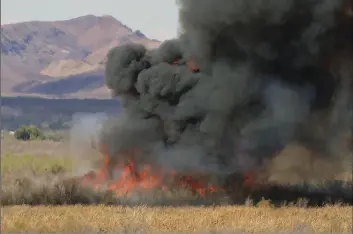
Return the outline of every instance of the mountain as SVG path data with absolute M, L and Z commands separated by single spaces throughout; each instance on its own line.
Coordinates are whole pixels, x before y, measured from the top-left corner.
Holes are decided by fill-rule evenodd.
M 146 37 L 140 30 L 134 31 L 130 28 L 111 16 L 101 16 L 87 15 L 68 20 L 48 22 L 36 21 L 2 25 L 1 30 L 1 91 L 3 96 L 22 96 L 26 95 L 56 97 L 110 97 L 109 91 L 104 85 L 103 75 L 104 71 L 104 62 L 107 52 L 113 47 L 132 42 L 142 44 L 150 49 L 158 47 L 160 42 Z

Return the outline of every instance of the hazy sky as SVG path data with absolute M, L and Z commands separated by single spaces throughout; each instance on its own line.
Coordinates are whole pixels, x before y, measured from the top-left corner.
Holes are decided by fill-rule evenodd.
M 36 20 L 46 21 L 57 20 L 64 20 L 84 15 L 91 14 L 100 16 L 103 15 L 111 15 L 134 30 L 140 29 L 147 37 L 163 40 L 177 36 L 178 20 L 178 11 L 175 0 L 56 0 L 1 0 L 1 24 L 13 23 L 18 22 Z

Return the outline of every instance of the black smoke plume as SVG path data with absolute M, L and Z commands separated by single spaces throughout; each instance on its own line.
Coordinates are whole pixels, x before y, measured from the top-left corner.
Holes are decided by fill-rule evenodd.
M 266 159 L 271 158 L 290 144 L 298 144 L 310 151 L 314 160 L 334 162 L 329 171 L 340 172 L 346 165 L 352 166 L 353 92 L 353 4 L 350 0 L 179 0 L 181 33 L 178 39 L 166 41 L 156 50 L 149 51 L 141 45 L 133 44 L 113 48 L 108 54 L 105 77 L 107 85 L 122 102 L 124 107 L 122 115 L 105 123 L 100 141 L 107 146 L 113 161 L 131 149 L 139 149 L 140 153 L 134 155 L 136 162 L 147 162 L 187 173 L 202 171 L 222 173 L 240 172 L 260 167 Z M 191 61 L 200 68 L 190 71 L 187 65 Z M 292 155 L 291 161 L 300 161 L 300 155 Z

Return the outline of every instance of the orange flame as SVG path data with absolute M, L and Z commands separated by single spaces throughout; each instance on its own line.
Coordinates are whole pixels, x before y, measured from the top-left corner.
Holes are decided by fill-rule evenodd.
M 195 73 L 200 71 L 200 69 L 192 59 L 188 59 L 190 60 L 186 61 L 186 65 L 190 72 L 191 72 Z M 178 65 L 179 63 L 179 59 L 180 58 L 176 59 L 169 64 L 173 65 Z
M 214 193 L 222 190 L 214 185 L 208 185 L 206 183 L 191 176 L 178 176 L 176 172 L 172 171 L 167 172 L 154 168 L 150 165 L 144 165 L 138 170 L 133 160 L 134 153 L 127 154 L 129 159 L 123 166 L 119 168 L 118 164 L 112 165 L 106 146 L 102 145 L 99 149 L 103 155 L 103 167 L 96 172 L 90 172 L 83 176 L 82 180 L 85 185 L 92 185 L 94 189 L 99 189 L 103 184 L 107 184 L 107 189 L 114 192 L 118 195 L 128 194 L 131 192 L 139 190 L 160 189 L 165 191 L 168 186 L 164 183 L 166 178 L 171 178 L 173 182 L 172 184 L 181 187 L 187 188 L 203 197 L 204 197 L 209 193 Z M 115 178 L 111 178 L 112 172 L 115 171 L 121 172 L 119 177 Z

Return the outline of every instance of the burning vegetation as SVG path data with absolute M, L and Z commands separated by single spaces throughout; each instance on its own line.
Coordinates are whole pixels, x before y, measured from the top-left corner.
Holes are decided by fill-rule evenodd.
M 209 185 L 201 181 L 190 175 L 178 176 L 174 170 L 165 171 L 156 167 L 152 168 L 152 165 L 146 164 L 139 168 L 136 168 L 136 163 L 134 163 L 134 158 L 132 153 L 127 154 L 129 158 L 124 164 L 114 164 L 114 168 L 109 163 L 110 158 L 105 146 L 103 144 L 101 151 L 104 157 L 103 166 L 98 172 L 91 171 L 83 177 L 83 183 L 85 184 L 92 185 L 94 188 L 101 189 L 104 184 L 107 190 L 115 193 L 116 195 L 121 196 L 129 195 L 129 193 L 139 191 L 137 190 L 159 189 L 165 191 L 172 186 L 179 187 L 183 187 L 191 190 L 200 196 L 205 197 L 207 193 L 217 192 L 221 190 L 213 185 Z M 120 175 L 114 175 L 114 172 L 118 172 Z M 202 175 L 198 176 L 202 178 Z
M 296 182 L 321 181 L 343 171 L 351 171 L 352 162 L 353 94 L 353 33 L 352 0 L 199 0 L 179 0 L 180 11 L 179 15 L 182 32 L 178 39 L 166 41 L 156 50 L 148 51 L 141 45 L 129 44 L 114 48 L 108 54 L 105 75 L 106 84 L 121 101 L 124 107 L 121 115 L 106 121 L 100 135 L 100 150 L 104 157 L 103 168 L 96 172 L 90 172 L 83 177 L 84 183 L 106 188 L 120 195 L 136 190 L 157 189 L 166 190 L 172 187 L 186 187 L 203 197 L 212 194 L 225 192 L 235 197 L 240 194 L 283 199 L 296 196 L 322 200 L 328 196 L 352 202 L 352 194 L 334 195 L 330 192 L 306 192 L 298 187 L 281 186 L 269 183 L 268 176 L 271 172 L 265 164 L 283 153 L 289 155 L 285 161 L 289 174 L 294 172 L 298 178 Z M 302 156 L 291 152 L 291 145 L 298 145 L 310 153 L 310 164 L 302 160 Z M 331 166 L 317 169 L 323 162 Z M 290 166 L 292 162 L 298 166 Z

